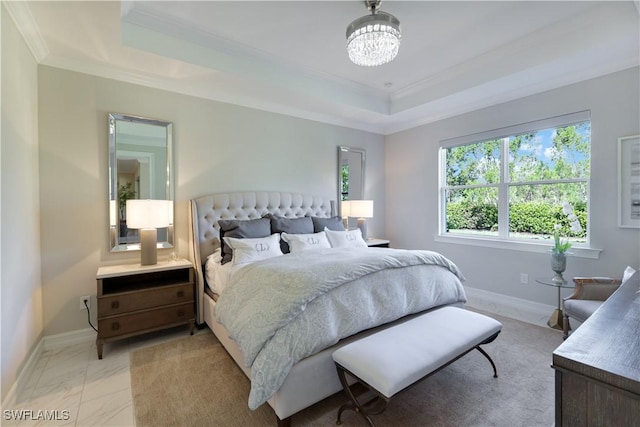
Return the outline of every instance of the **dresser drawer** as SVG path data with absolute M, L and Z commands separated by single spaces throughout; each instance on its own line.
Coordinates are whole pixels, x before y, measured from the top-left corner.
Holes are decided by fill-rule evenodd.
M 98 298 L 98 312 L 100 318 L 140 310 L 186 302 L 194 300 L 194 288 L 192 282 L 187 284 L 150 288 L 139 291 L 114 295 L 104 296 Z
M 194 304 L 192 302 L 172 306 L 104 318 L 98 320 L 98 329 L 100 338 L 108 338 L 121 335 L 129 334 L 154 328 L 181 324 L 186 323 L 195 317 Z

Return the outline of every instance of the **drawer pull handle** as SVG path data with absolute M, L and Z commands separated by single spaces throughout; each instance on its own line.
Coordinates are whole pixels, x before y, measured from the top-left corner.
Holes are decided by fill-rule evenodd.
M 120 326 L 118 322 L 114 322 L 113 324 L 112 322 L 111 329 L 114 331 L 116 331 L 120 329 Z
M 177 313 L 178 317 L 184 317 L 185 313 L 183 309 L 179 309 Z
M 185 291 L 181 290 L 177 292 L 177 297 L 181 298 L 184 297 L 184 292 Z
M 113 301 L 111 304 L 111 308 L 114 309 L 118 309 L 119 307 L 119 301 Z

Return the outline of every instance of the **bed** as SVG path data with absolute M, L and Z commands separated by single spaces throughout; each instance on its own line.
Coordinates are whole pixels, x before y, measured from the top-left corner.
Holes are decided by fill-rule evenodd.
M 289 238 L 291 253 L 236 265 L 241 259 L 243 245 L 251 241 L 251 248 L 268 248 L 267 240 L 235 239 L 220 239 L 220 225 L 235 222 L 263 224 L 265 216 L 273 221 L 307 222 L 310 217 L 315 227 L 336 220 L 334 203 L 324 198 L 305 194 L 280 192 L 243 192 L 207 195 L 190 201 L 190 248 L 196 271 L 196 288 L 197 322 L 208 326 L 252 383 L 248 404 L 251 409 L 267 402 L 274 410 L 279 425 L 290 425 L 292 415 L 343 389 L 330 354 L 340 346 L 428 310 L 445 305 L 461 306 L 467 301 L 461 283 L 464 279 L 455 264 L 436 252 L 360 247 L 339 248 L 335 240 L 320 249 L 299 251 L 296 237 L 288 233 L 277 233 L 263 239 Z M 304 236 L 314 236 L 351 239 L 352 231 L 331 231 L 326 227 Z M 230 244 L 234 245 L 233 253 L 238 255 L 234 263 L 221 264 Z M 222 276 L 227 286 L 221 289 L 216 285 Z M 322 325 L 322 334 L 316 332 L 317 325 Z

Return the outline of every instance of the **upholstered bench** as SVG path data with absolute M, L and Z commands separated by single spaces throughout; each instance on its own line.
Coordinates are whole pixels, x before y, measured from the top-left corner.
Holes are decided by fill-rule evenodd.
M 369 416 L 381 413 L 395 395 L 406 388 L 438 371 L 474 349 L 480 351 L 490 362 L 496 378 L 497 374 L 495 364 L 486 352 L 478 346 L 494 341 L 501 330 L 502 324 L 494 319 L 474 312 L 454 307 L 443 307 L 418 316 L 399 324 L 343 346 L 334 352 L 332 356 L 337 368 L 339 378 L 350 401 L 339 408 L 337 424 L 341 423 L 342 412 L 348 408 L 360 413 L 371 427 L 373 423 Z M 351 390 L 346 373 L 375 393 L 374 398 L 367 402 L 361 403 Z

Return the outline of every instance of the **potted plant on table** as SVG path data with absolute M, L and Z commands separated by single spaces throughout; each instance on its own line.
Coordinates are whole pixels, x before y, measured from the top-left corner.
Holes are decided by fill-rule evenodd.
M 572 246 L 568 239 L 564 240 L 560 238 L 560 232 L 563 227 L 559 224 L 555 224 L 553 233 L 554 245 L 551 250 L 551 266 L 555 274 L 551 281 L 558 283 L 565 283 L 565 280 L 562 275 L 566 268 L 566 256 L 568 255 L 568 251 Z M 574 233 L 580 233 L 582 230 L 578 217 L 576 216 L 570 203 L 563 203 L 563 212 L 567 217 L 570 222 L 570 231 Z

